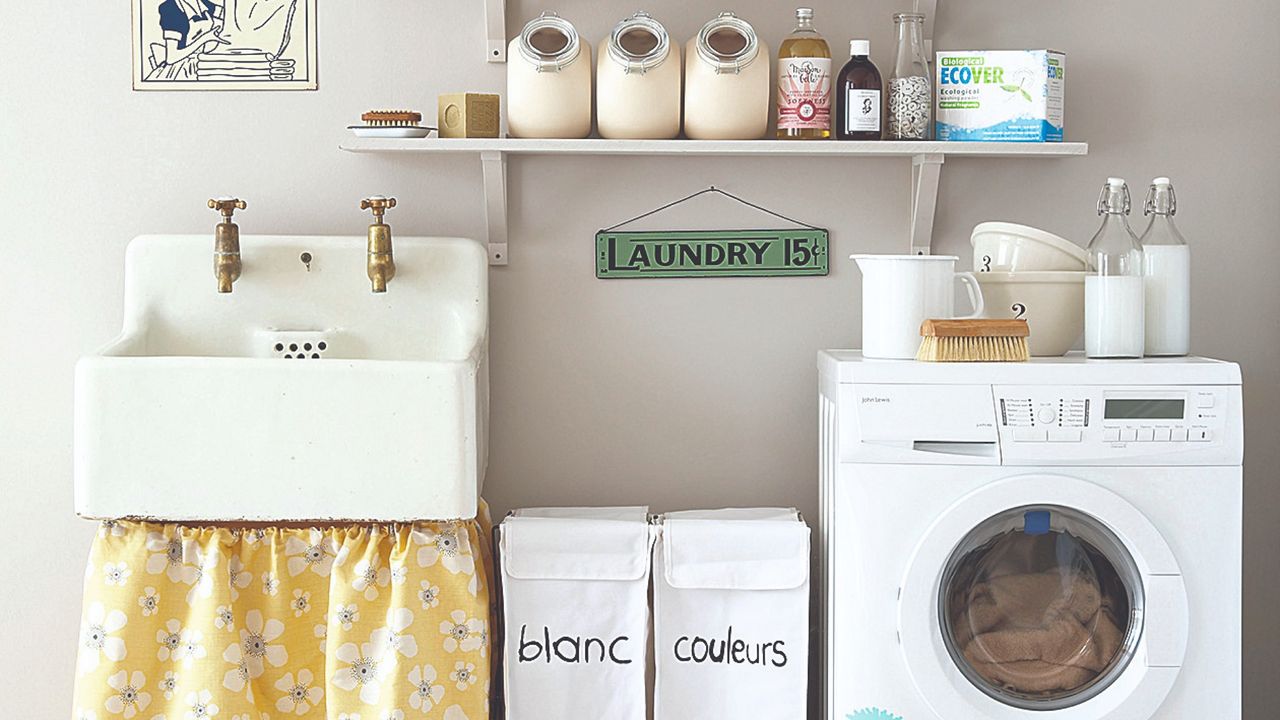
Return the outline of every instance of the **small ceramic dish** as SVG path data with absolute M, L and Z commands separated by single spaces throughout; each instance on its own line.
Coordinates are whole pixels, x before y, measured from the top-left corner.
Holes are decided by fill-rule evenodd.
M 379 138 L 424 138 L 435 132 L 435 128 L 423 126 L 382 126 L 352 125 L 347 128 L 358 137 Z

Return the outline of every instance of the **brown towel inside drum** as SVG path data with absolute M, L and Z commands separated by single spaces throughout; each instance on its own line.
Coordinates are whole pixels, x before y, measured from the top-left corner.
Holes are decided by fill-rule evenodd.
M 1055 693 L 1080 688 L 1108 668 L 1122 642 L 1122 632 L 1114 618 L 1111 599 L 1105 596 L 1089 567 L 1060 567 L 1049 551 L 1053 536 L 1030 536 L 1018 534 L 1002 538 L 998 561 L 984 568 L 985 581 L 973 585 L 960 622 L 954 622 L 956 644 L 975 671 L 995 686 L 1006 687 L 1023 694 Z

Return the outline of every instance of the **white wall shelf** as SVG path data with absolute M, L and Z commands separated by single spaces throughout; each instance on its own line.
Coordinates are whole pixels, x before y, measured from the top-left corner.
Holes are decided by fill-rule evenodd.
M 918 255 L 931 252 L 933 220 L 941 167 L 947 157 L 1056 158 L 1087 155 L 1088 143 L 1015 143 L 882 141 L 878 142 L 750 140 L 742 141 L 570 139 L 524 139 L 508 138 L 486 139 L 386 139 L 352 138 L 340 145 L 342 150 L 355 153 L 473 154 L 479 156 L 483 169 L 490 258 L 491 265 L 506 265 L 508 236 L 506 194 L 506 162 L 509 155 L 667 156 L 776 157 L 900 157 L 912 160 L 910 251 Z
M 985 142 L 720 140 L 628 140 L 591 138 L 587 139 L 459 138 L 392 139 L 352 137 L 340 145 L 343 150 L 360 153 L 388 153 L 413 152 L 429 154 L 498 152 L 523 155 L 619 155 L 778 156 L 841 156 L 906 157 L 932 154 L 954 156 L 998 157 L 1054 157 L 1086 155 L 1088 143 L 1007 143 Z

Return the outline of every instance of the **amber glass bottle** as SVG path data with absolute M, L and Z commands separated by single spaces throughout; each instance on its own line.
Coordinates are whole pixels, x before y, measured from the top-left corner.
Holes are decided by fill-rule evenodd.
M 851 59 L 842 68 L 836 82 L 835 131 L 837 140 L 881 140 L 883 127 L 883 86 L 881 74 L 869 57 L 869 40 L 851 40 L 850 45 Z
M 824 139 L 831 137 L 831 54 L 827 41 L 814 29 L 812 8 L 798 8 L 796 12 L 797 26 L 780 46 L 778 65 L 777 133 L 778 139 Z

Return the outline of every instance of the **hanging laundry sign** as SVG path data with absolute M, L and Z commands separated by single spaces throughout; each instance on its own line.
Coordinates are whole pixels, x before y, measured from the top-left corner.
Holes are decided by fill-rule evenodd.
M 597 233 L 595 251 L 598 278 L 749 276 L 824 276 L 828 274 L 828 230 L 798 222 L 718 189 L 711 187 Z M 623 231 L 618 228 L 706 193 L 718 193 L 743 204 L 800 226 L 796 229 L 728 230 Z
M 746 231 L 689 231 L 601 232 L 596 235 L 597 278 L 812 275 L 826 275 L 828 271 L 828 234 L 826 230 L 750 230 Z

